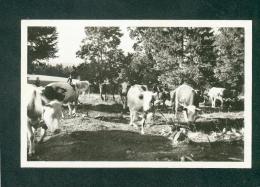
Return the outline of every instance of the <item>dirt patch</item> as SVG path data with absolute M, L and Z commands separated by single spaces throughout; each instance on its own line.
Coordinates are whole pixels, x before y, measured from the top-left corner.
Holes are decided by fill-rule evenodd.
M 61 133 L 55 136 L 48 132 L 47 136 L 44 143 L 37 145 L 36 150 L 37 154 L 28 160 L 77 161 L 243 161 L 244 150 L 243 137 L 238 139 L 235 138 L 231 141 L 218 141 L 212 142 L 207 139 L 199 142 L 193 141 L 181 141 L 177 144 L 174 144 L 171 138 L 172 133 L 176 130 L 175 123 L 169 123 L 173 117 L 173 113 L 163 113 L 163 116 L 157 112 L 152 121 L 150 120 L 144 130 L 146 135 L 140 135 L 140 125 L 137 129 L 129 125 L 129 113 L 122 115 L 118 96 L 116 101 L 110 100 L 107 102 L 101 101 L 98 94 L 89 96 L 84 96 L 82 99 L 85 103 L 79 106 L 76 117 L 68 116 L 68 112 L 65 108 L 65 117 L 61 122 Z M 211 136 L 214 132 L 217 136 L 222 136 L 223 140 L 232 136 L 244 128 L 243 112 L 231 113 L 218 112 L 209 114 L 202 114 L 195 126 L 197 130 L 192 132 L 197 141 L 201 132 L 201 137 Z

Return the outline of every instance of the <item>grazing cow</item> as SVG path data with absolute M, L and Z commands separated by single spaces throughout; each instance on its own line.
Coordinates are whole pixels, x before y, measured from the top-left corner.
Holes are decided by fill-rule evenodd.
M 216 106 L 216 100 L 219 100 L 221 103 L 221 108 L 223 108 L 223 101 L 225 96 L 225 92 L 227 92 L 227 90 L 225 88 L 213 87 L 209 90 L 208 95 L 212 105 L 212 108 L 215 108 Z
M 188 123 L 194 123 L 197 117 L 197 111 L 200 111 L 200 109 L 198 108 L 200 100 L 199 95 L 198 95 L 196 90 L 195 90 L 191 87 L 185 84 L 183 84 L 171 92 L 171 99 L 175 106 L 175 117 L 177 117 L 177 113 L 180 107 L 182 107 L 185 121 Z
M 147 86 L 143 85 L 133 85 L 135 86 L 131 86 L 127 94 L 127 106 L 129 107 L 130 113 L 130 125 L 133 126 L 137 127 L 137 126 L 134 122 L 137 112 L 141 112 L 143 113 L 142 117 L 141 126 L 141 134 L 144 134 L 144 127 L 145 123 L 148 113 L 152 114 L 153 105 L 155 100 L 156 95 L 157 94 L 150 91 L 148 91 Z
M 51 100 L 56 99 L 64 104 L 67 104 L 69 109 L 69 115 L 76 114 L 76 109 L 78 101 L 79 93 L 77 87 L 64 82 L 55 82 L 47 85 L 43 91 L 44 96 L 48 99 Z M 72 105 L 74 105 L 74 109 L 72 111 Z
M 116 87 L 116 83 L 112 82 L 109 82 L 109 80 L 105 80 L 103 83 L 99 84 L 100 95 L 101 99 L 106 101 L 107 101 L 108 97 L 107 98 L 107 94 L 110 94 L 108 93 L 112 94 L 113 98 L 113 100 L 115 100 L 115 96 L 113 95 L 115 95 Z M 104 99 L 103 94 L 105 95 L 105 99 Z
M 27 112 L 27 135 L 29 143 L 29 149 L 28 154 L 31 155 L 35 153 L 35 139 L 34 130 L 41 128 L 41 136 L 39 141 L 40 143 L 43 139 L 46 133 L 46 129 L 48 128 L 51 132 L 56 132 L 56 131 L 59 127 L 60 120 L 61 116 L 61 108 L 62 104 L 59 101 L 55 100 L 51 101 L 47 103 L 48 100 L 43 96 L 42 96 L 41 92 L 38 88 L 33 85 L 27 84 L 26 91 L 27 92 L 25 98 L 26 96 Z
M 127 94 L 129 89 L 131 85 L 130 86 L 129 82 L 125 82 L 127 81 L 123 82 L 122 82 L 119 87 L 119 95 L 120 95 L 123 107 L 123 111 L 125 111 L 127 106 Z

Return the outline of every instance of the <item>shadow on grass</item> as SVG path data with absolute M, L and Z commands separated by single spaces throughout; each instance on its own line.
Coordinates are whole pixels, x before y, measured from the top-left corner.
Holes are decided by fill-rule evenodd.
M 121 116 L 103 116 L 99 118 L 101 119 L 100 120 L 113 123 L 121 123 L 128 124 L 130 121 L 130 119 L 127 119 Z
M 85 111 L 90 110 L 102 112 L 113 113 L 121 113 L 123 110 L 122 106 L 123 105 L 115 103 L 117 104 L 107 105 L 109 104 L 100 104 L 94 105 L 84 104 L 78 105 L 77 109 L 79 110 L 77 111 Z
M 46 142 L 37 146 L 37 156 L 34 160 L 65 161 L 113 161 L 142 160 L 146 160 L 146 158 L 140 158 L 137 153 L 146 153 L 153 152 L 168 151 L 172 149 L 171 142 L 167 138 L 158 136 L 146 135 L 140 135 L 139 133 L 128 131 L 113 130 L 111 131 L 76 131 L 69 134 L 63 134 L 53 137 Z
M 135 132 L 115 130 L 109 131 L 100 130 L 102 131 L 76 131 L 69 134 L 61 134 L 51 138 L 45 142 L 37 146 L 36 149 L 37 155 L 30 159 L 30 161 L 180 161 L 181 157 L 186 155 L 188 156 L 192 155 L 194 161 L 243 161 L 243 141 L 231 143 L 211 143 L 213 144 L 205 143 L 189 143 L 178 145 L 177 147 L 173 146 L 170 140 L 162 136 L 144 135 Z

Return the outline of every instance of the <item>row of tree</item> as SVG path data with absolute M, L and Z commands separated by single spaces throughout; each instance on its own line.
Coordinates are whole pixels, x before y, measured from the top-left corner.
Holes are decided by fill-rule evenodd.
M 84 60 L 84 63 L 69 69 L 59 66 L 55 67 L 58 69 L 64 69 L 64 75 L 67 75 L 69 70 L 75 77 L 79 76 L 84 80 L 88 80 L 92 82 L 102 82 L 106 79 L 116 82 L 127 80 L 132 83 L 153 84 L 163 83 L 173 88 L 185 82 L 199 89 L 206 89 L 213 86 L 219 86 L 234 89 L 241 92 L 244 82 L 244 28 L 221 28 L 217 29 L 207 28 L 198 28 L 180 27 L 176 28 L 170 27 L 144 27 L 128 28 L 131 38 L 135 40 L 134 49 L 134 53 L 125 55 L 119 47 L 122 35 L 123 35 L 118 27 L 86 27 L 85 32 L 86 36 L 82 41 L 79 51 L 77 51 L 76 56 Z M 53 58 L 57 52 L 56 45 L 57 34 L 55 28 L 51 27 L 44 32 L 40 32 L 47 27 L 39 28 L 35 27 L 28 30 L 28 62 L 29 72 L 39 73 L 34 68 L 37 60 L 45 58 Z M 56 76 L 62 74 L 57 72 Z M 45 50 L 49 51 L 44 53 Z M 36 29 L 36 33 L 33 29 Z

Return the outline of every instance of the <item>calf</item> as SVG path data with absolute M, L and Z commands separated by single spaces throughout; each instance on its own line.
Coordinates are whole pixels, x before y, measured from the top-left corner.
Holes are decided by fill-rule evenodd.
M 156 95 L 157 94 L 149 91 L 148 92 L 147 86 L 143 85 L 133 85 L 129 90 L 127 94 L 127 104 L 129 108 L 130 112 L 130 125 L 133 126 L 137 127 L 137 126 L 134 122 L 137 112 L 141 112 L 143 113 L 142 117 L 141 126 L 141 134 L 144 134 L 144 127 L 148 112 L 150 114 L 152 114 L 153 105 Z
M 191 87 L 189 85 L 183 84 L 171 92 L 171 99 L 175 106 L 175 117 L 177 117 L 177 114 L 180 107 L 183 109 L 184 118 L 187 123 L 194 123 L 197 118 L 197 111 L 200 111 L 200 109 L 196 107 L 200 106 L 199 105 L 199 96 L 195 90 Z
M 55 82 L 47 85 L 42 92 L 45 97 L 50 100 L 56 99 L 64 104 L 67 104 L 69 109 L 69 115 L 76 114 L 76 110 L 77 104 L 78 103 L 79 91 L 76 86 L 74 86 L 64 82 Z M 74 105 L 74 109 L 72 111 L 72 105 Z
M 26 93 L 27 115 L 27 135 L 29 143 L 29 150 L 28 154 L 31 155 L 35 153 L 35 139 L 34 130 L 41 128 L 41 136 L 39 141 L 40 143 L 43 139 L 46 133 L 46 129 L 49 128 L 51 132 L 55 132 L 59 127 L 59 124 L 61 116 L 61 105 L 62 105 L 59 101 L 55 100 L 51 101 L 47 103 L 48 100 L 41 94 L 41 90 L 38 89 L 33 85 L 28 84 L 26 88 L 27 93 Z

